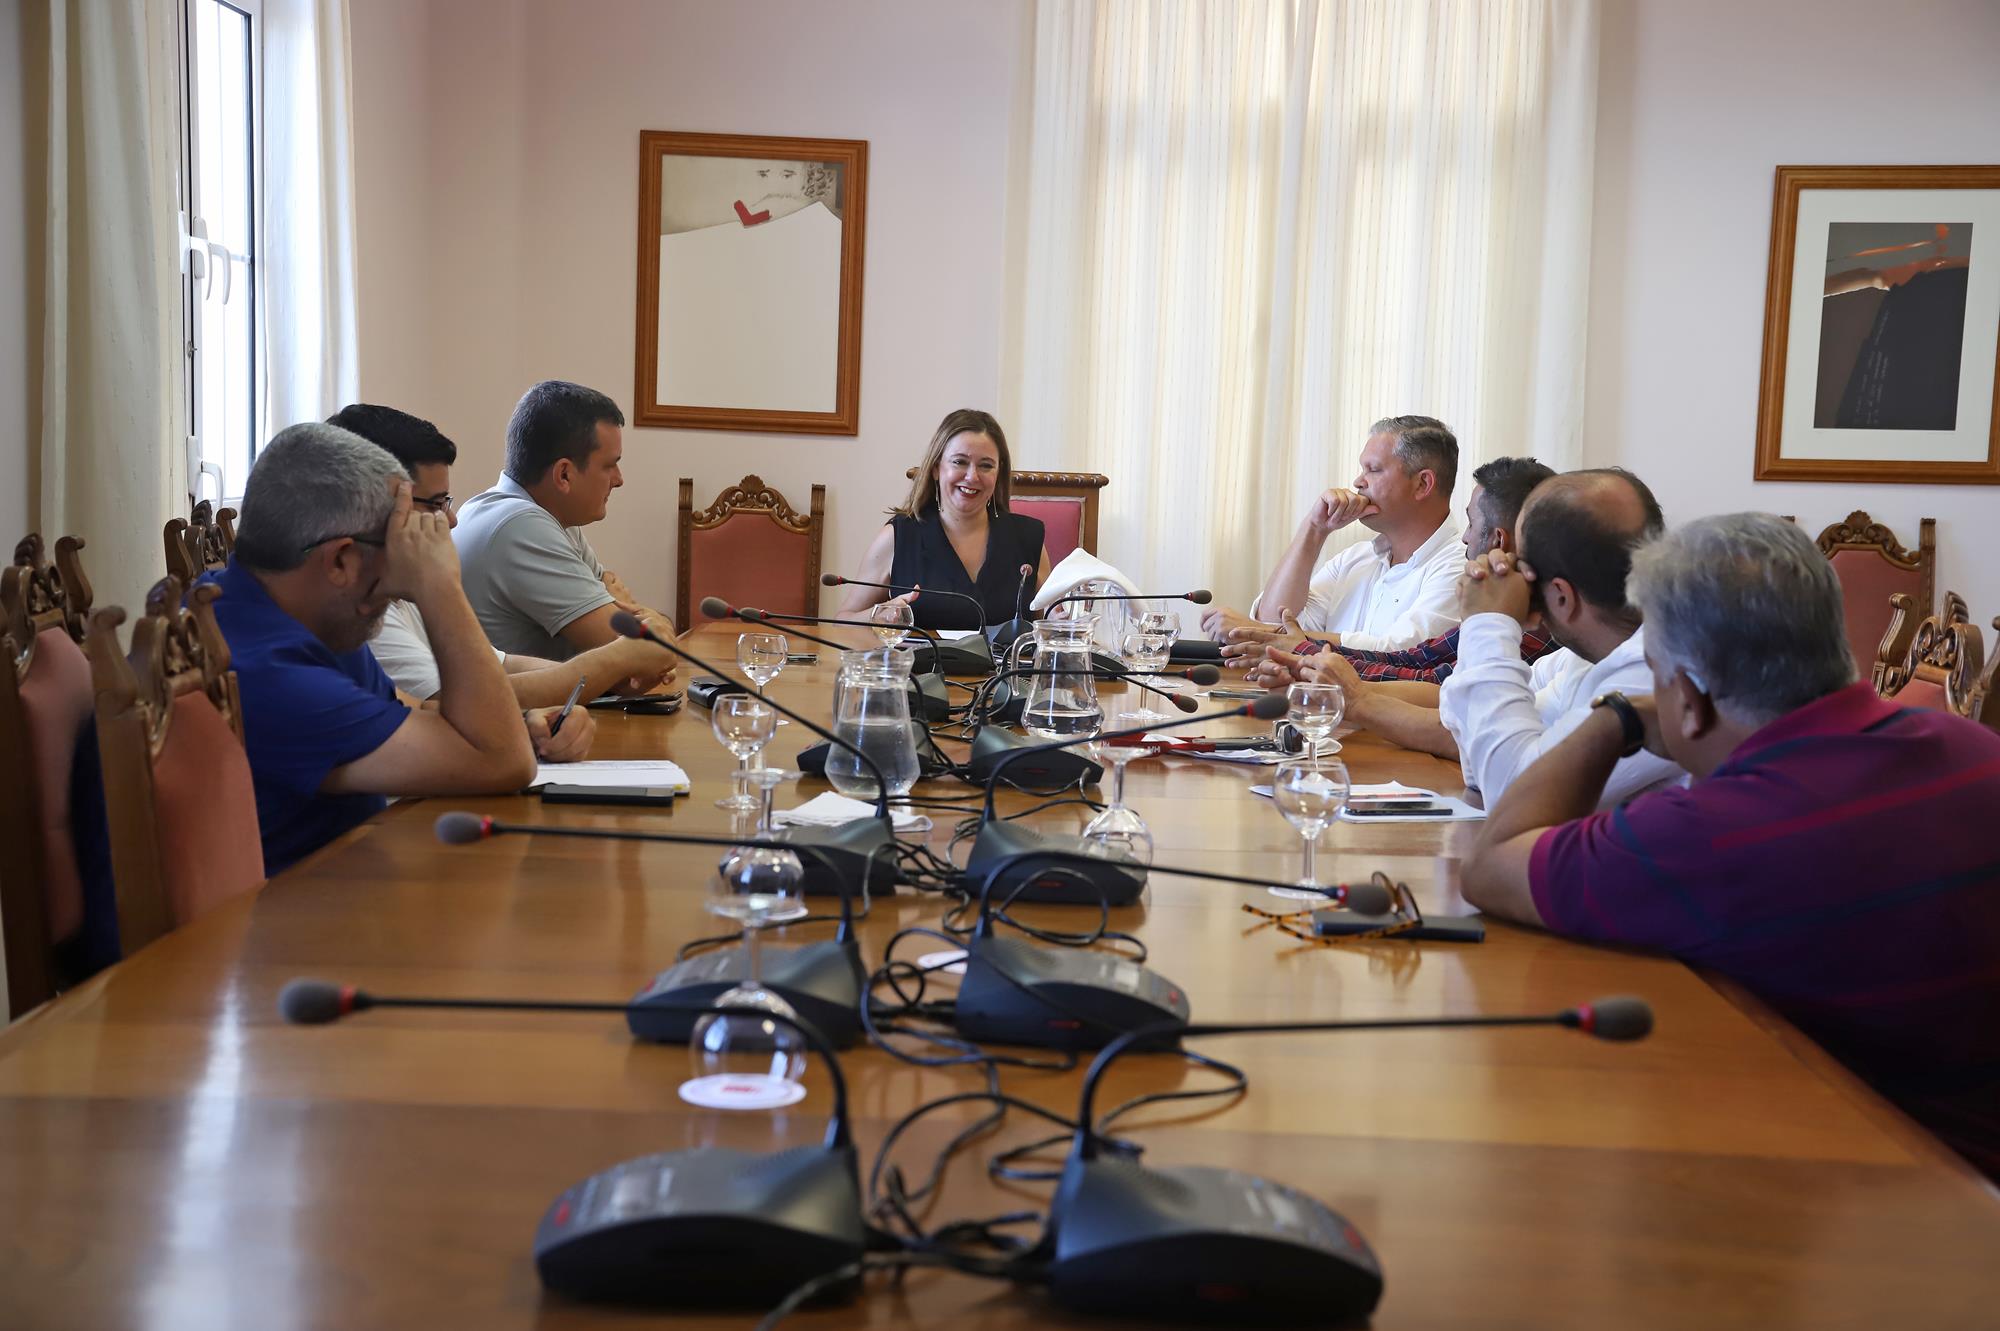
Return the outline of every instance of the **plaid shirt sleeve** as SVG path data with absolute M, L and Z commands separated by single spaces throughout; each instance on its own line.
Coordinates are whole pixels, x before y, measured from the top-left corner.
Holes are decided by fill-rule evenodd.
M 1344 647 L 1334 647 L 1353 664 L 1359 677 L 1368 681 L 1408 680 L 1441 684 L 1452 675 L 1457 662 L 1458 630 L 1455 626 L 1451 631 L 1410 648 L 1392 651 L 1369 651 Z M 1523 660 L 1531 664 L 1552 650 L 1554 645 L 1546 635 L 1531 630 L 1523 633 L 1521 648 Z M 1325 645 L 1316 640 L 1309 639 L 1292 650 L 1303 655 L 1323 649 Z

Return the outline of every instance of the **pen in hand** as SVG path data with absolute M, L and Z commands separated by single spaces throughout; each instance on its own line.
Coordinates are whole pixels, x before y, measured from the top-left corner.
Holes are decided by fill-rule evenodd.
M 551 720 L 549 732 L 551 738 L 557 735 L 576 704 L 587 682 L 586 677 L 579 677 L 561 711 Z

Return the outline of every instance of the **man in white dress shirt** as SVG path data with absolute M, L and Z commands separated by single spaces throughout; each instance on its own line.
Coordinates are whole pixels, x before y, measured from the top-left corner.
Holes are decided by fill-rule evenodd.
M 1466 784 L 1479 790 L 1491 809 L 1510 783 L 1583 721 L 1605 695 L 1651 694 L 1653 675 L 1644 658 L 1640 614 L 1624 594 L 1633 549 L 1664 532 L 1662 512 L 1650 490 L 1632 473 L 1613 468 L 1568 472 L 1545 481 L 1534 490 L 1518 517 L 1518 555 L 1496 550 L 1470 563 L 1462 589 L 1458 664 L 1439 694 L 1440 719 L 1457 743 Z M 1604 788 L 1599 808 L 1611 808 L 1646 790 L 1684 778 L 1680 767 L 1644 749 L 1619 761 Z M 1530 666 L 1520 656 L 1523 629 L 1535 622 L 1562 648 Z
M 1244 664 L 1263 660 L 1266 646 L 1288 636 L 1280 621 L 1289 610 L 1306 631 L 1335 644 L 1363 650 L 1397 650 L 1446 632 L 1457 621 L 1455 587 L 1463 567 L 1463 551 L 1451 500 L 1458 464 L 1458 444 L 1450 429 L 1434 418 L 1410 415 L 1386 418 L 1371 426 L 1353 489 L 1329 489 L 1315 499 L 1248 616 L 1220 607 L 1204 615 L 1203 628 L 1223 644 L 1224 658 Z M 1329 536 L 1357 521 L 1377 534 L 1373 540 L 1346 548 L 1314 569 Z

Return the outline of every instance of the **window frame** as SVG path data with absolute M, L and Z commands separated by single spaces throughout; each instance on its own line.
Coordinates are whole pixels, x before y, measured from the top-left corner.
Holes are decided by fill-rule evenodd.
M 189 506 L 204 498 L 205 480 L 214 476 L 212 501 L 218 506 L 238 504 L 246 476 L 228 477 L 220 457 L 210 462 L 203 432 L 204 374 L 203 312 L 215 289 L 214 263 L 241 264 L 241 292 L 235 270 L 226 281 L 229 300 L 245 300 L 249 455 L 253 464 L 264 435 L 263 418 L 268 367 L 264 335 L 263 266 L 264 243 L 263 0 L 178 0 L 176 25 L 180 130 L 180 170 L 177 185 L 181 253 L 182 381 L 184 393 L 183 436 Z M 196 41 L 196 5 L 213 4 L 241 15 L 247 23 L 245 96 L 249 138 L 245 176 L 249 195 L 249 245 L 247 253 L 235 253 L 209 237 L 201 191 L 202 155 L 197 111 L 202 84 Z

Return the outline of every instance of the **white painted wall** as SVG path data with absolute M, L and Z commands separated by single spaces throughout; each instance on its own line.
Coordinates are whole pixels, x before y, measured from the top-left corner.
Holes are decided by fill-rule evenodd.
M 30 221 L 27 202 L 21 0 L 0 0 L 0 558 L 10 558 L 13 545 L 28 530 L 31 508 L 28 463 L 29 402 L 27 377 L 30 304 L 28 299 L 27 232 Z
M 1669 520 L 1749 508 L 1793 514 L 1811 531 L 1863 508 L 1914 545 L 1920 516 L 1938 518 L 1940 587 L 1963 592 L 1982 627 L 2000 614 L 1999 487 L 1752 482 L 1773 174 L 1777 164 L 2000 163 L 2000 6 L 1989 0 L 1902 0 L 1890 8 L 1865 0 L 1606 0 L 1601 70 L 1586 418 L 1586 459 L 1631 467 L 1657 491 Z
M 676 478 L 693 476 L 698 502 L 753 471 L 803 505 L 814 481 L 828 484 L 826 568 L 851 570 L 939 420 L 957 406 L 993 407 L 998 393 L 1008 158 L 1016 79 L 1029 46 L 1019 0 L 940 4 L 930 0 L 756 0 L 607 0 L 583 8 L 507 0 L 352 0 L 363 396 L 427 415 L 460 443 L 459 494 L 484 488 L 500 470 L 506 419 L 519 395 L 536 378 L 567 377 L 607 391 L 630 413 L 634 386 L 638 135 L 644 128 L 865 139 L 871 142 L 859 436 L 850 438 L 628 429 L 622 490 L 591 540 L 641 597 L 672 612 Z M 1016 464 L 1037 465 L 1033 440 L 1016 442 Z

